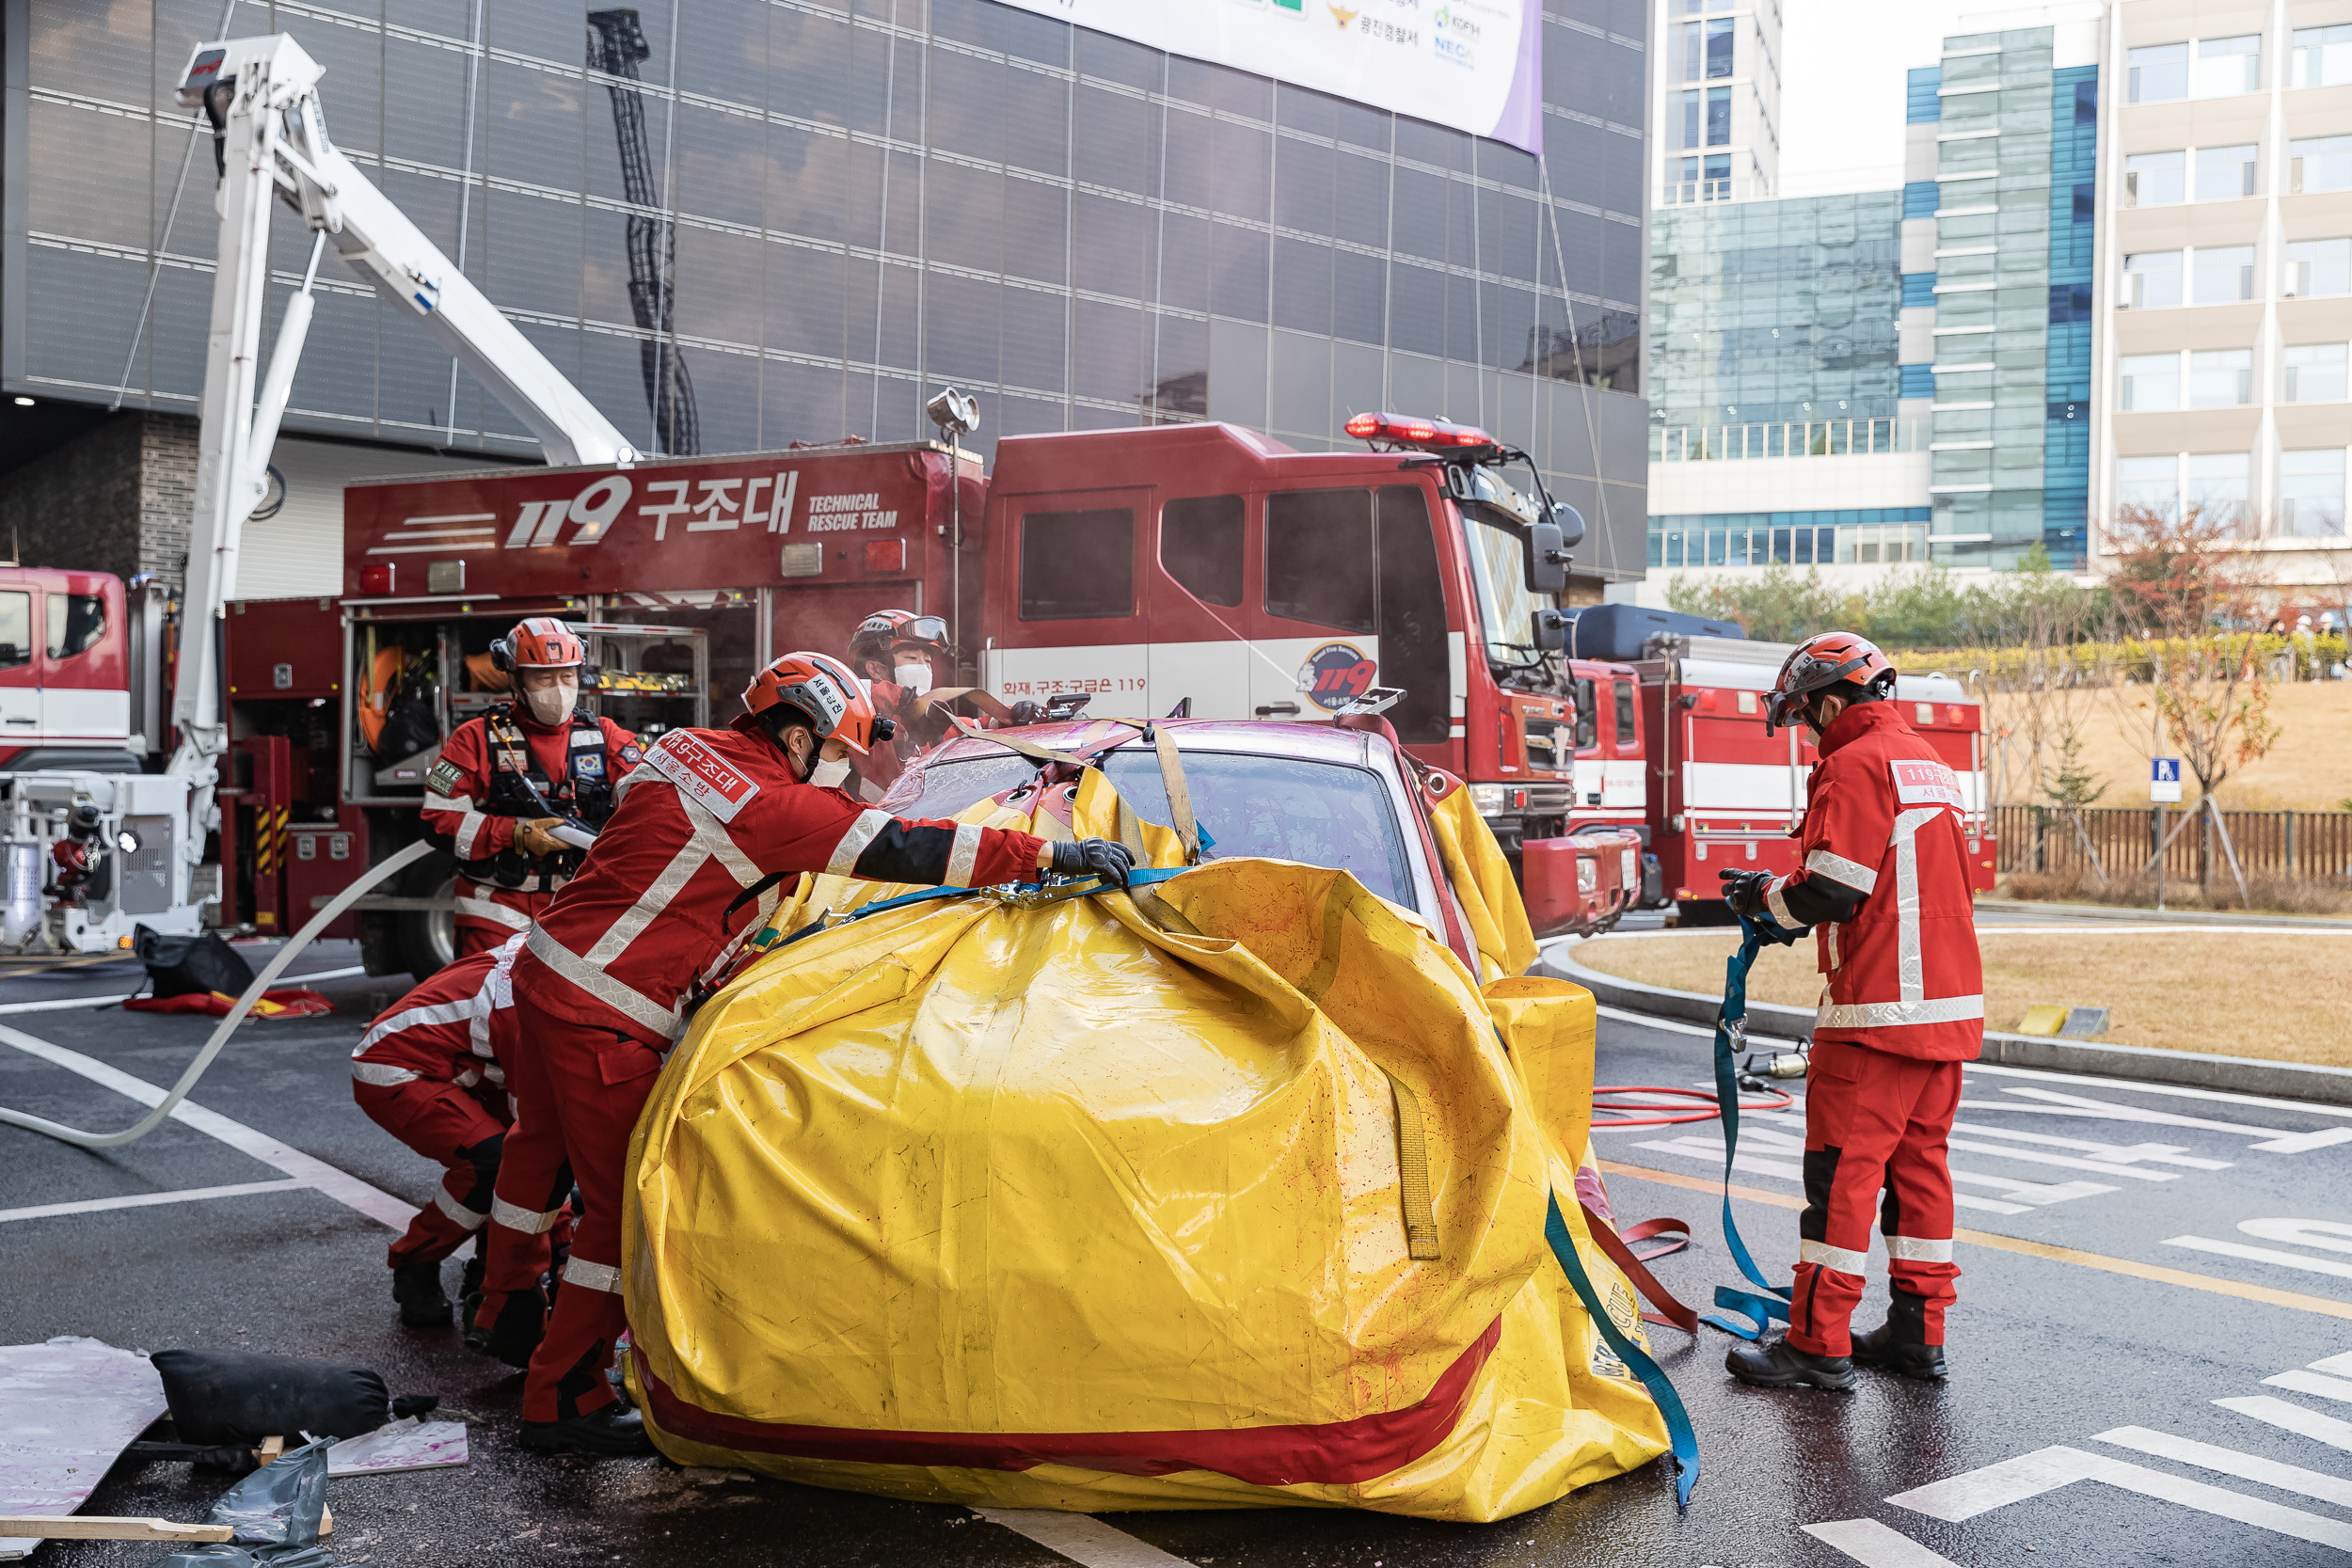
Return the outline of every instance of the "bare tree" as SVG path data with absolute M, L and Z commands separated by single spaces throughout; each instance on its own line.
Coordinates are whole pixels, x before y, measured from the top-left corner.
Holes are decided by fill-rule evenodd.
M 2109 584 L 2120 615 L 2138 632 L 2149 656 L 2145 705 L 2199 784 L 2199 800 L 2148 863 L 2153 869 L 2182 829 L 2201 813 L 2220 841 L 2244 904 L 2249 897 L 2245 879 L 2215 796 L 2231 773 L 2263 757 L 2281 733 L 2268 715 L 2270 690 L 2256 633 L 2268 585 L 2235 512 L 2190 506 L 2177 515 L 2148 508 L 2124 508 L 2107 530 L 2116 546 L 2116 568 Z M 2212 871 L 2210 848 L 2199 839 L 2199 882 L 2209 894 Z M 2137 742 L 2137 714 L 2125 733 Z

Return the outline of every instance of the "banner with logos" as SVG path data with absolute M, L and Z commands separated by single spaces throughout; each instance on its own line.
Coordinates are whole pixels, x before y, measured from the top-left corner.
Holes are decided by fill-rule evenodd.
M 1223 65 L 1499 140 L 1540 155 L 1542 149 L 1541 0 L 1006 0 L 1010 4 L 1174 54 Z

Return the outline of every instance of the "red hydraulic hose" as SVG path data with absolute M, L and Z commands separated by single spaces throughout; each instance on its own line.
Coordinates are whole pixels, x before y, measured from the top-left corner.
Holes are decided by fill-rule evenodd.
M 1599 1129 L 1666 1125 L 1719 1119 L 1721 1113 L 1714 1091 L 1657 1085 L 1596 1085 L 1593 1126 Z M 1766 1112 L 1787 1109 L 1795 1103 L 1789 1092 L 1766 1088 L 1756 1099 L 1741 1099 L 1738 1108 L 1743 1111 Z M 1666 1102 L 1638 1101 L 1601 1103 L 1602 1098 L 1627 1095 L 1663 1096 Z

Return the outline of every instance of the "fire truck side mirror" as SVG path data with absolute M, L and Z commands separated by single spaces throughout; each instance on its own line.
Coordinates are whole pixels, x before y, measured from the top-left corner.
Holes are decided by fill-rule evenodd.
M 1529 526 L 1525 585 L 1531 594 L 1552 594 L 1564 591 L 1567 584 L 1567 563 L 1566 547 L 1562 528 L 1556 523 L 1539 522 Z
M 1586 535 L 1586 528 L 1581 514 L 1572 506 L 1565 502 L 1554 502 L 1553 515 L 1562 535 L 1562 547 L 1566 550 L 1573 550 L 1581 546 Z
M 1561 652 L 1566 649 L 1568 626 L 1571 618 L 1564 612 L 1554 610 L 1539 610 L 1534 615 L 1534 635 L 1537 649 L 1546 652 Z

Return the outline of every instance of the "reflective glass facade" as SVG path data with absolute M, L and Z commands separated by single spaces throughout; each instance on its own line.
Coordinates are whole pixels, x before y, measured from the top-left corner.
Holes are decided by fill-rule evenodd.
M 925 436 L 922 399 L 951 381 L 980 396 L 983 450 L 999 435 L 1227 418 L 1311 449 L 1336 442 L 1348 413 L 1380 405 L 1480 422 L 1532 451 L 1596 531 L 1580 564 L 1639 572 L 1645 511 L 1641 334 L 1646 9 L 1640 0 L 1549 0 L 1544 22 L 1547 157 L 974 0 L 652 0 L 628 22 L 553 0 L 350 0 L 340 5 L 238 2 L 228 32 L 289 31 L 322 63 L 328 133 L 620 427 L 650 450 L 728 451 L 840 438 Z M 215 240 L 212 154 L 171 93 L 195 42 L 219 29 L 224 0 L 9 0 L 7 245 L 0 374 L 9 391 L 192 413 L 200 388 Z M 286 427 L 460 450 L 534 454 L 519 423 L 331 261 Z M 272 321 L 308 250 L 298 219 L 279 214 Z
M 1898 319 L 1903 297 L 1899 235 L 1902 193 L 1871 193 L 1661 210 L 1653 218 L 1651 301 L 1651 420 L 1661 429 L 1893 418 L 1899 394 Z

